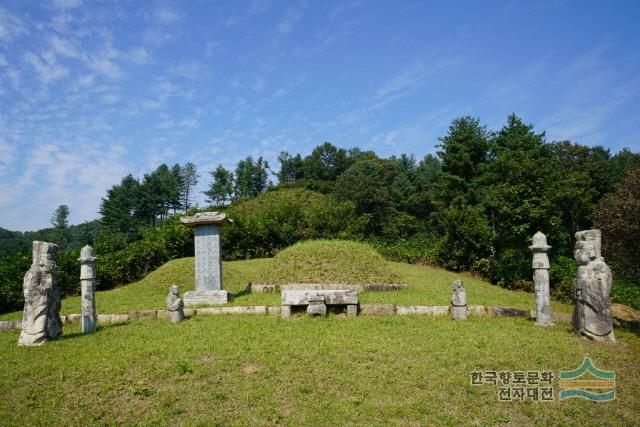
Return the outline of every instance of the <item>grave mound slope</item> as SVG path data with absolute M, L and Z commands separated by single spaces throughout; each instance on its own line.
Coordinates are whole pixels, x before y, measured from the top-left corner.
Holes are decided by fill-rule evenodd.
M 296 283 L 337 284 L 362 285 L 378 284 L 383 285 L 400 283 L 400 278 L 398 274 L 384 258 L 369 245 L 358 242 L 338 240 L 311 240 L 297 243 L 280 252 L 260 269 L 253 283 L 281 285 Z

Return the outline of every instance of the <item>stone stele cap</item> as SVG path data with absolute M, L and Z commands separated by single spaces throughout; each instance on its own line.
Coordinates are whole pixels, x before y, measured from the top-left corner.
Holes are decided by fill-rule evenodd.
M 542 232 L 538 231 L 533 237 L 531 246 L 529 246 L 529 249 L 533 251 L 544 251 L 544 252 L 548 251 L 551 247 L 552 246 L 547 245 L 547 241 L 546 237 Z
M 180 220 L 183 225 L 190 227 L 194 227 L 200 225 L 214 224 L 225 225 L 233 224 L 233 220 L 229 219 L 225 213 L 215 212 L 200 212 L 202 213 L 197 213 L 193 216 L 183 216 Z

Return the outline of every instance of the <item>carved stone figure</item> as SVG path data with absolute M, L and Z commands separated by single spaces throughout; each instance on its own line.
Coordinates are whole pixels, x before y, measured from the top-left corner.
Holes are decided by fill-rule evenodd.
M 171 285 L 166 301 L 166 307 L 169 314 L 169 318 L 172 323 L 178 323 L 184 319 L 184 305 L 182 299 L 179 298 L 180 292 L 179 286 L 174 284 L 175 285 Z
M 19 346 L 30 346 L 41 345 L 48 340 L 58 338 L 62 333 L 62 321 L 60 315 L 60 290 L 57 285 L 55 276 L 57 247 L 56 244 L 38 241 L 33 241 L 33 256 L 32 265 L 25 275 L 23 285 L 23 289 L 25 302 L 23 314 L 22 329 L 18 342 Z
M 312 317 L 319 316 L 326 316 L 327 312 L 327 307 L 325 303 L 325 298 L 322 296 L 312 296 L 308 298 L 307 314 Z
M 534 271 L 533 280 L 535 285 L 536 303 L 536 325 L 541 326 L 553 326 L 552 319 L 552 310 L 550 300 L 550 287 L 549 270 L 550 266 L 547 251 L 552 247 L 547 244 L 546 236 L 539 231 L 532 237 L 532 245 L 528 247 L 533 253 L 532 267 Z
M 600 254 L 601 235 L 600 230 L 584 230 L 576 233 L 576 242 L 574 256 L 578 264 L 576 281 L 574 288 L 574 300 L 575 304 L 572 322 L 573 329 L 585 336 L 594 340 L 615 342 L 613 329 L 610 296 L 612 281 L 611 271 Z
M 459 280 L 455 280 L 452 284 L 452 293 L 451 302 L 452 306 L 451 311 L 452 318 L 456 320 L 466 320 L 468 311 L 467 302 L 466 290 L 464 287 L 463 282 Z
M 96 290 L 96 259 L 93 255 L 93 250 L 91 246 L 87 245 L 81 249 L 79 261 L 81 265 L 81 272 L 80 276 L 81 284 L 81 292 L 82 310 L 81 325 L 83 333 L 95 332 L 96 328 L 97 319 L 96 312 L 96 298 L 95 294 Z

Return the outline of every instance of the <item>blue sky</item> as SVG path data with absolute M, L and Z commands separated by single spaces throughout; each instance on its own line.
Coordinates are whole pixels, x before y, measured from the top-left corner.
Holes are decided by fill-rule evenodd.
M 220 163 L 230 168 L 247 155 L 262 156 L 275 166 L 279 151 L 307 154 L 316 145 L 328 140 L 341 147 L 359 146 L 384 156 L 411 152 L 418 158 L 432 152 L 453 118 L 463 115 L 477 116 L 491 129 L 500 129 L 511 111 L 547 133 L 548 140 L 569 139 L 586 145 L 604 145 L 614 152 L 626 147 L 640 152 L 640 1 L 481 1 L 459 2 L 363 1 L 321 1 L 293 2 L 261 0 L 242 2 L 192 1 L 174 2 L 58 0 L 47 2 L 4 0 L 0 4 L 0 227 L 17 230 L 31 230 L 49 226 L 50 213 L 60 204 L 69 204 L 72 224 L 96 218 L 104 191 L 130 172 L 138 177 L 163 163 L 195 162 L 201 175 L 198 191 L 205 189 L 210 180 L 208 172 Z

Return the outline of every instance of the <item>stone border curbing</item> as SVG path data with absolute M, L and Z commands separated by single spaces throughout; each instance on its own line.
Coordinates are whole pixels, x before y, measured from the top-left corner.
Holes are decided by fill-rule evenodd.
M 441 316 L 449 315 L 450 306 L 411 306 L 388 304 L 360 304 L 359 315 L 366 316 L 388 316 L 397 315 L 401 316 L 412 315 Z M 194 309 L 184 309 L 185 316 L 190 317 L 198 314 L 207 315 L 248 314 L 257 314 L 261 315 L 280 314 L 282 306 L 224 306 L 222 307 L 210 307 Z M 103 325 L 124 323 L 131 320 L 150 319 L 168 319 L 168 312 L 164 310 L 146 310 L 126 313 L 110 314 L 98 314 L 98 323 Z M 518 317 L 529 319 L 535 319 L 535 310 L 528 311 L 509 307 L 474 305 L 469 305 L 469 315 L 476 316 Z M 0 331 L 15 329 L 21 329 L 22 320 L 9 320 L 0 322 Z M 61 315 L 64 324 L 70 324 L 79 323 L 81 319 L 81 314 Z M 554 322 L 566 323 L 571 321 L 571 313 L 554 313 Z

